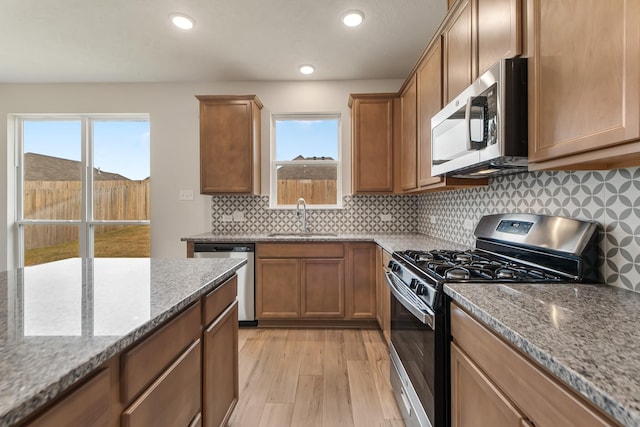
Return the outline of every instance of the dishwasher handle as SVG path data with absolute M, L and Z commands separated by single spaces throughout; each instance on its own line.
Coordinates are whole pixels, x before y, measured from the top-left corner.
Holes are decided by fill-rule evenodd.
M 194 252 L 255 252 L 255 244 L 251 243 L 194 243 Z

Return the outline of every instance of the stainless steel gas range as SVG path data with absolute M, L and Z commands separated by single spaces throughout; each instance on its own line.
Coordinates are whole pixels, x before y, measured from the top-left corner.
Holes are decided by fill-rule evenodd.
M 475 230 L 476 249 L 464 251 L 432 250 L 419 249 L 394 252 L 386 275 L 391 294 L 391 381 L 395 397 L 408 427 L 417 426 L 446 427 L 450 425 L 449 352 L 450 339 L 448 303 L 443 287 L 448 283 L 503 283 L 507 284 L 528 283 L 580 282 L 589 283 L 599 281 L 599 226 L 595 223 L 561 217 L 529 214 L 496 214 L 482 217 Z

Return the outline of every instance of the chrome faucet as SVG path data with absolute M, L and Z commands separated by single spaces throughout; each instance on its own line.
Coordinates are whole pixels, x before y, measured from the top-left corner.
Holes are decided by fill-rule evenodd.
M 301 218 L 302 226 L 302 231 L 303 233 L 307 233 L 307 228 L 306 207 L 306 202 L 303 198 L 299 198 L 297 201 L 296 207 L 297 211 L 296 214 L 298 218 Z M 300 211 L 300 206 L 302 203 L 302 214 Z

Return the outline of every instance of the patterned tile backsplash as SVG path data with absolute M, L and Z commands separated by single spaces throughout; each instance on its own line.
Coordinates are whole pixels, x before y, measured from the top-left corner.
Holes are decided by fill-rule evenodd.
M 344 210 L 308 210 L 309 229 L 316 232 L 357 233 L 391 233 L 418 232 L 468 245 L 474 245 L 473 229 L 480 217 L 487 214 L 505 212 L 526 212 L 565 216 L 595 221 L 602 224 L 604 230 L 601 248 L 603 254 L 602 275 L 607 284 L 640 291 L 640 167 L 608 171 L 534 172 L 492 178 L 488 187 L 433 193 L 416 196 L 344 196 Z M 300 226 L 294 210 L 269 210 L 268 196 L 214 196 L 212 200 L 212 232 L 221 234 L 253 232 L 262 233 L 299 231 Z M 245 222 L 222 222 L 223 215 L 232 215 L 236 210 L 244 213 Z

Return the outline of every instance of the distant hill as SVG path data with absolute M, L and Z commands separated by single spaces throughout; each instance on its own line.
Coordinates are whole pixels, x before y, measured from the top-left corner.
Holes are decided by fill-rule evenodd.
M 24 160 L 25 181 L 80 181 L 81 177 L 81 163 L 77 161 L 39 154 L 33 153 L 25 153 Z M 94 180 L 99 181 L 125 180 L 130 181 L 130 179 L 117 173 L 102 171 L 98 168 L 94 168 L 93 174 Z

